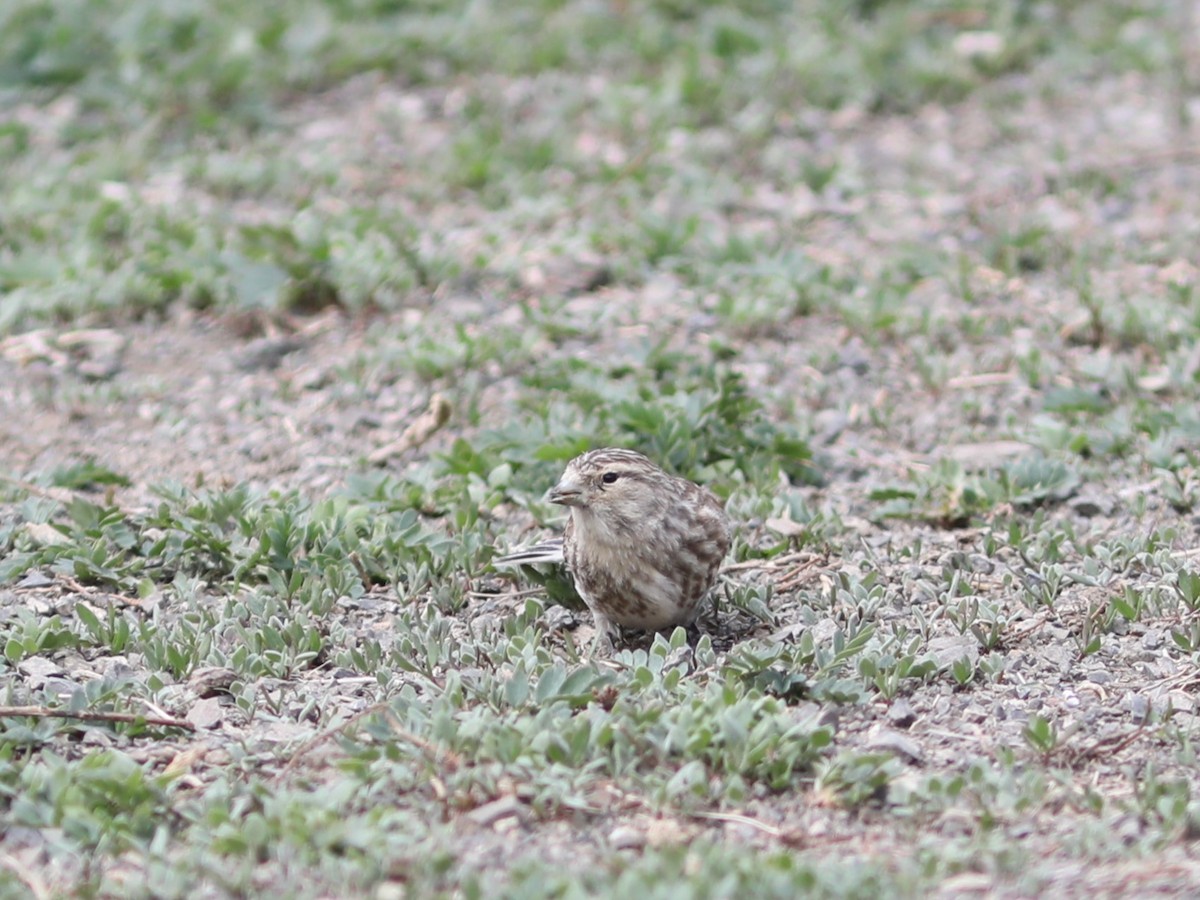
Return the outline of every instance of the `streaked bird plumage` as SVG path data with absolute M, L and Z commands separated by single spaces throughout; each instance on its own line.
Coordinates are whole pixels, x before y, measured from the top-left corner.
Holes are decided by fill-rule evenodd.
M 497 566 L 565 562 L 576 589 L 593 614 L 599 638 L 610 646 L 616 627 L 655 631 L 695 622 L 732 541 L 729 520 L 720 501 L 710 491 L 686 479 L 668 474 L 640 453 L 615 447 L 591 451 L 573 459 L 546 499 L 568 507 L 571 513 L 562 537 L 526 548 L 495 560 Z

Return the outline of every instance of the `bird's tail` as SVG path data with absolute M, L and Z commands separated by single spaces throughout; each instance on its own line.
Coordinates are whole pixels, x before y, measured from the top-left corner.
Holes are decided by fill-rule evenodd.
M 491 564 L 498 567 L 513 567 L 521 565 L 563 563 L 563 538 L 555 538 L 494 559 Z

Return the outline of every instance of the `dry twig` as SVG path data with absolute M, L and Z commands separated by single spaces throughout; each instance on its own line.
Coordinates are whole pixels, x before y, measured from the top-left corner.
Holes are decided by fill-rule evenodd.
M 368 461 L 373 465 L 382 466 L 390 459 L 422 445 L 449 421 L 452 410 L 450 403 L 442 394 L 434 393 L 430 398 L 427 408 L 415 419 L 410 423 L 398 439 L 371 452 L 368 456 Z
M 164 716 L 149 716 L 140 714 L 87 710 L 73 711 L 62 709 L 38 706 L 0 706 L 0 717 L 58 718 L 85 721 L 130 723 L 182 728 L 189 731 L 195 731 L 195 726 L 185 720 Z

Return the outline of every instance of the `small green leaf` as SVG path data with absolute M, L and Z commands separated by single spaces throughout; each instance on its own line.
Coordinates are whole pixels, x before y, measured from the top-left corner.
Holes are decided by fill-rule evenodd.
M 14 665 L 20 661 L 24 655 L 24 648 L 21 642 L 15 638 L 9 638 L 5 645 L 4 653 L 7 660 Z
M 528 675 L 523 668 L 518 668 L 505 684 L 504 690 L 506 702 L 513 707 L 522 707 L 528 699 L 530 691 Z
M 102 643 L 106 640 L 103 626 L 96 614 L 89 607 L 82 603 L 77 603 L 74 609 L 74 614 L 84 625 L 94 640 L 98 643 Z

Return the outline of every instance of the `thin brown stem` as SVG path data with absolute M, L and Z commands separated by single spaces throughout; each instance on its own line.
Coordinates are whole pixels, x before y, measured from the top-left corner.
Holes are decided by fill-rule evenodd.
M 58 718 L 82 721 L 129 723 L 181 728 L 190 731 L 196 731 L 195 726 L 185 720 L 170 717 L 103 711 L 83 710 L 77 711 L 37 706 L 0 706 L 0 717 Z

